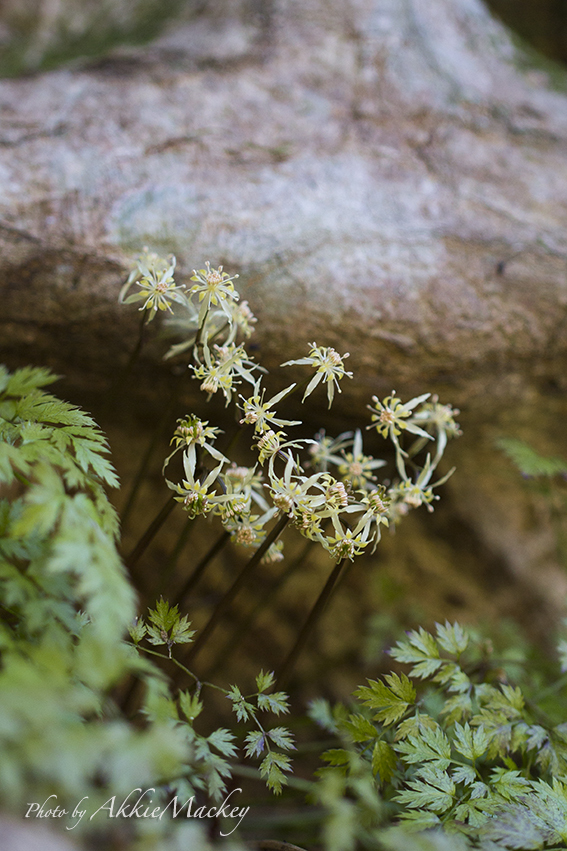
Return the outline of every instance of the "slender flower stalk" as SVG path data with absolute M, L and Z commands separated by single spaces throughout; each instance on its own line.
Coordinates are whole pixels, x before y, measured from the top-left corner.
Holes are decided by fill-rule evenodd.
M 209 549 L 194 568 L 190 575 L 181 588 L 174 599 L 175 604 L 182 606 L 186 604 L 186 599 L 202 577 L 207 567 L 216 557 L 222 550 L 230 540 L 230 533 L 225 531 Z
M 251 576 L 272 543 L 276 542 L 290 520 L 287 515 L 283 515 L 269 532 L 263 542 L 243 568 L 238 576 L 219 603 L 206 626 L 201 631 L 197 639 L 192 646 L 186 660 L 188 665 L 193 660 L 208 639 L 228 610 L 233 601 L 242 587 Z
M 124 532 L 141 486 L 148 472 L 151 460 L 159 444 L 164 430 L 170 419 L 176 399 L 178 390 L 177 386 L 173 386 L 169 399 L 165 407 L 164 412 L 154 430 L 146 450 L 143 455 L 133 481 L 123 509 L 121 513 L 121 522 L 122 534 Z
M 276 683 L 277 689 L 284 688 L 288 681 L 299 656 L 313 632 L 315 627 L 322 616 L 336 588 L 347 563 L 347 559 L 343 558 L 335 565 L 305 622 L 292 649 L 281 667 Z
M 244 636 L 250 632 L 253 625 L 267 608 L 287 581 L 303 566 L 309 553 L 316 545 L 316 541 L 308 540 L 298 554 L 277 577 L 270 588 L 266 591 L 262 591 L 252 609 L 246 613 L 241 613 L 235 630 L 231 631 L 224 644 L 219 648 L 211 665 L 204 674 L 209 677 L 215 674 L 221 665 L 225 665 L 240 646 Z
M 176 503 L 174 498 L 170 497 L 142 536 L 128 557 L 125 558 L 124 562 L 127 568 L 132 569 L 147 549 L 149 545 L 169 516 L 175 507 Z
M 168 586 L 170 580 L 175 571 L 179 559 L 190 538 L 194 525 L 192 521 L 188 519 L 183 526 L 174 546 L 165 563 L 160 571 L 156 576 L 156 582 L 155 595 L 156 597 L 163 592 L 163 588 Z

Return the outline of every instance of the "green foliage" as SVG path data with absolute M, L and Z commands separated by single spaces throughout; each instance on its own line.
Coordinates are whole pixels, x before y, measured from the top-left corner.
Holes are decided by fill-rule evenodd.
M 525 671 L 522 688 L 509 681 L 501 659 L 494 659 L 490 644 L 459 625 L 437 624 L 435 634 L 419 629 L 411 632 L 390 651 L 394 659 L 410 666 L 409 675 L 391 674 L 360 688 L 354 693 L 362 708 L 335 723 L 344 744 L 323 754 L 328 766 L 321 772 L 350 776 L 355 755 L 369 764 L 376 783 L 375 792 L 387 809 L 387 818 L 401 823 L 395 831 L 380 829 L 384 811 L 374 825 L 376 846 L 403 851 L 407 848 L 442 849 L 454 840 L 454 848 L 505 849 L 567 848 L 567 726 L 561 716 L 550 717 L 537 696 L 542 693 L 537 672 Z M 362 831 L 355 827 L 343 848 L 353 847 L 355 841 L 365 842 L 366 828 Z M 400 829 L 407 831 L 434 831 L 415 841 Z M 314 717 L 329 716 L 319 704 Z M 564 680 L 558 680 L 557 688 L 565 688 Z
M 557 458 L 542 456 L 525 443 L 519 440 L 511 438 L 502 438 L 496 443 L 499 447 L 525 476 L 534 477 L 544 476 L 549 477 L 567 474 L 567 462 Z
M 168 603 L 161 598 L 156 605 L 155 611 L 150 609 L 148 617 L 151 622 L 146 628 L 146 635 L 149 642 L 155 645 L 166 645 L 171 659 L 171 649 L 176 644 L 184 644 L 192 641 L 195 631 L 190 629 L 190 624 L 186 616 L 180 617 L 178 610 L 178 606 L 170 607 Z M 138 620 L 134 629 L 136 637 L 144 626 L 142 621 Z
M 0 367 L 0 585 L 1 589 L 0 632 L 2 710 L 0 714 L 0 795 L 4 806 L 13 805 L 23 797 L 34 800 L 56 793 L 62 802 L 74 801 L 78 790 L 99 801 L 107 784 L 116 794 L 179 770 L 188 750 L 181 736 L 169 725 L 157 724 L 139 731 L 115 714 L 108 700 L 110 688 L 130 672 L 154 678 L 158 675 L 136 659 L 121 637 L 134 614 L 134 595 L 116 548 L 117 519 L 103 486 L 117 486 L 116 474 L 106 457 L 106 440 L 90 417 L 41 389 L 56 378 L 46 370 L 26 368 L 12 374 Z
M 512 462 L 527 481 L 527 486 L 538 501 L 539 505 L 544 511 L 544 515 L 555 536 L 557 557 L 567 567 L 567 495 L 566 491 L 567 469 L 567 462 L 560 458 L 544 456 L 522 441 L 511 438 L 501 438 L 496 444 Z
M 293 737 L 288 729 L 280 726 L 265 730 L 258 717 L 258 712 L 270 712 L 276 715 L 284 714 L 289 712 L 287 695 L 282 692 L 276 692 L 271 695 L 264 693 L 275 684 L 275 675 L 271 672 L 265 674 L 262 670 L 256 679 L 257 693 L 248 697 L 243 696 L 239 688 L 233 685 L 226 695 L 232 701 L 232 708 L 239 721 L 251 721 L 259 728 L 247 734 L 245 740 L 246 744 L 245 753 L 246 757 L 258 757 L 267 752 L 260 765 L 260 775 L 265 778 L 267 786 L 276 794 L 281 793 L 283 785 L 287 783 L 285 772 L 291 772 L 291 759 L 283 753 L 273 750 L 273 745 L 285 751 L 294 750 Z
M 92 418 L 42 389 L 55 378 L 46 370 L 26 368 L 12 374 L 0 369 L 0 581 L 2 605 L 0 612 L 0 694 L 0 805 L 20 809 L 22 800 L 42 800 L 54 794 L 61 806 L 74 807 L 81 796 L 88 796 L 92 812 L 112 795 L 126 795 L 139 786 L 154 787 L 159 795 L 204 793 L 213 800 L 221 799 L 238 755 L 235 733 L 220 727 L 204 736 L 193 727 L 204 708 L 199 682 L 194 690 L 175 693 L 160 670 L 140 653 L 160 654 L 145 645 L 166 646 L 168 660 L 176 647 L 192 642 L 194 633 L 186 617 L 161 597 L 146 618 L 135 618 L 135 596 L 116 548 L 117 518 L 104 489 L 118 485 L 115 473 L 107 458 L 107 443 Z M 281 726 L 264 732 L 256 713 L 269 711 L 277 715 L 287 711 L 287 696 L 273 692 L 274 674 L 259 673 L 256 694 L 236 701 L 252 708 L 246 717 L 258 727 L 266 743 L 253 749 L 259 755 L 267 751 L 259 770 L 272 789 L 280 791 L 290 760 L 279 751 L 293 749 L 291 734 Z M 127 676 L 134 675 L 146 686 L 142 709 L 146 722 L 141 728 L 123 717 L 114 701 Z M 164 837 L 169 831 L 168 821 L 159 824 Z M 129 630 L 132 644 L 123 640 Z M 250 733 L 242 744 L 250 745 Z
M 117 550 L 118 520 L 105 491 L 118 485 L 104 437 L 91 418 L 43 389 L 55 378 L 46 370 L 27 368 L 12 374 L 0 368 L 0 636 L 2 708 L 0 712 L 0 803 L 10 807 L 54 793 L 64 801 L 76 800 L 78 790 L 96 802 L 140 786 L 151 786 L 160 802 L 172 796 L 220 802 L 236 774 L 254 771 L 277 796 L 285 785 L 307 786 L 324 817 L 322 840 L 327 851 L 427 851 L 567 848 L 567 725 L 561 712 L 564 679 L 544 686 L 542 673 L 495 658 L 491 643 L 459 625 L 437 624 L 434 634 L 421 628 L 407 634 L 390 652 L 396 665 L 408 667 L 360 685 L 349 708 L 318 699 L 311 704 L 310 717 L 335 739 L 313 784 L 291 778 L 294 737 L 281 720 L 290 704 L 272 672 L 259 671 L 253 692 L 202 681 L 186 665 L 201 643 L 179 602 L 168 603 L 166 587 L 143 616 Z M 394 392 L 382 400 L 372 397 L 370 430 L 392 442 L 396 473 L 378 485 L 375 473 L 387 462 L 365 453 L 361 428 L 332 438 L 322 430 L 313 439 L 291 438 L 286 430 L 302 423 L 280 416 L 276 408 L 299 387 L 294 383 L 272 396 L 264 385 L 266 371 L 247 353 L 245 344 L 256 320 L 223 268 L 195 270 L 189 288 L 174 282 L 175 261 L 144 252 L 119 296 L 124 303 L 141 303 L 144 325 L 161 314 L 174 314 L 169 325 L 184 337 L 166 355 L 178 358 L 191 351 L 190 371 L 209 398 L 219 391 L 242 412 L 239 426 L 250 429 L 256 461 L 246 468 L 216 446 L 221 430 L 192 414 L 178 420 L 163 471 L 183 466 L 182 478 L 164 482 L 191 521 L 204 514 L 215 517 L 233 543 L 251 548 L 253 556 L 227 597 L 249 568 L 284 557 L 277 536 L 288 522 L 337 561 L 353 558 L 379 543 L 383 526 L 396 525 L 410 510 L 424 505 L 430 512 L 447 475 L 433 481 L 449 439 L 460 434 L 453 409 L 424 393 L 403 404 Z M 311 342 L 309 355 L 283 364 L 310 368 L 302 387 L 304 399 L 324 388 L 329 407 L 346 376 L 343 354 Z M 566 474 L 567 466 L 556 459 L 543 459 L 517 441 L 503 441 L 502 448 L 526 475 L 549 478 Z M 230 724 L 211 730 L 207 699 L 212 689 L 223 696 L 232 710 Z M 202 634 L 206 639 L 224 611 L 222 601 Z M 567 637 L 557 646 L 562 669 L 567 669 Z M 160 842 L 172 834 L 166 821 L 155 833 Z M 135 723 L 126 717 L 134 694 Z M 254 770 L 238 762 L 251 759 Z

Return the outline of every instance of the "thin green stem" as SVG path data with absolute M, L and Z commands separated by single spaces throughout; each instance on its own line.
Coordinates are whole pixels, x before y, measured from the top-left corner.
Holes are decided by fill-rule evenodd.
M 195 354 L 197 347 L 203 348 L 202 337 L 204 327 L 205 328 L 207 320 L 210 310 L 210 303 L 209 306 L 198 329 L 193 346 L 193 361 L 197 360 L 196 354 Z
M 228 456 L 228 455 L 235 447 L 239 441 L 243 432 L 245 431 L 245 427 L 240 425 L 238 427 L 232 435 L 223 453 Z
M 220 621 L 224 616 L 240 590 L 253 573 L 255 569 L 269 548 L 279 537 L 288 523 L 290 518 L 284 514 L 270 531 L 263 542 L 243 568 L 237 578 L 218 604 L 207 624 L 201 632 L 198 639 L 193 645 L 186 661 L 191 662 L 206 642 Z
M 31 487 L 31 481 L 24 476 L 18 471 L 14 469 L 13 474 L 14 476 L 19 482 L 27 487 Z
M 314 786 L 315 785 L 313 781 L 309 781 L 293 776 L 286 776 L 286 785 L 293 789 L 297 789 L 304 792 L 313 792 Z M 240 765 L 233 765 L 231 768 L 233 774 L 237 776 L 246 777 L 252 779 L 262 780 L 257 769 L 250 766 Z M 288 848 L 296 848 L 296 846 L 288 846 Z
M 201 680 L 191 671 L 174 657 L 137 645 L 137 649 L 143 652 L 172 662 L 191 678 L 192 678 L 199 687 L 205 686 L 220 691 L 224 694 L 228 694 L 229 691 L 211 682 Z
M 198 689 L 205 686 L 221 691 L 224 694 L 228 694 L 227 690 L 210 682 L 201 680 L 173 656 L 158 652 L 137 644 L 136 649 L 147 654 L 173 662 L 178 668 L 195 681 Z M 134 709 L 133 704 L 142 681 L 135 675 L 132 678 L 131 683 L 121 703 L 122 710 L 125 714 Z
M 343 559 L 335 565 L 314 605 L 310 612 L 306 621 L 300 632 L 295 644 L 283 664 L 277 679 L 276 689 L 284 688 L 299 656 L 328 604 L 341 576 L 347 560 Z
M 213 344 L 215 340 L 223 334 L 225 330 L 230 327 L 230 323 L 228 320 L 217 332 L 211 336 L 207 342 L 209 345 L 209 343 Z
M 135 363 L 142 349 L 144 338 L 144 331 L 147 323 L 146 322 L 148 311 L 148 307 L 142 311 L 142 314 L 137 342 L 135 347 L 126 366 L 124 373 L 123 378 L 127 376 Z

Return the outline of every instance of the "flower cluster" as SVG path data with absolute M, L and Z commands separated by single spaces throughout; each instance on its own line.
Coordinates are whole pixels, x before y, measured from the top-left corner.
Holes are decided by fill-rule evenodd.
M 233 282 L 237 278 L 207 264 L 193 273 L 193 284 L 185 294 L 173 283 L 174 259 L 167 261 L 146 252 L 122 290 L 121 301 L 132 283 L 137 282 L 141 290 L 125 301 L 142 300 L 149 311 L 171 310 L 171 302 L 177 302 L 175 313 L 166 326 L 185 338 L 170 348 L 167 357 L 178 356 L 192 347 L 190 369 L 209 399 L 220 390 L 229 405 L 242 383 L 250 385 L 251 391 L 238 393 L 239 425 L 243 428 L 252 427 L 256 464 L 244 467 L 224 455 L 214 445 L 220 431 L 194 415 L 178 421 L 172 440 L 174 449 L 164 465 L 179 451 L 183 452 L 184 477 L 180 483 L 167 482 L 192 518 L 202 513 L 216 515 L 235 543 L 256 549 L 266 538 L 269 524 L 279 516 L 286 516 L 302 535 L 321 544 L 335 560 L 350 559 L 378 545 L 383 527 L 395 525 L 409 511 L 424 505 L 429 512 L 438 498 L 434 490 L 446 481 L 453 471 L 432 481 L 449 439 L 461 434 L 454 417 L 459 413 L 426 392 L 405 402 L 394 392 L 385 398 L 372 397 L 371 422 L 367 429 L 390 441 L 394 448 L 397 477 L 386 484 L 377 483 L 376 472 L 388 463 L 364 450 L 362 428 L 346 431 L 333 438 L 322 430 L 312 439 L 289 436 L 287 430 L 301 425 L 301 421 L 281 416 L 278 409 L 297 389 L 296 382 L 273 394 L 268 393 L 258 372 L 265 372 L 247 353 L 244 342 L 253 332 L 256 320 L 245 301 L 241 301 Z M 348 355 L 312 342 L 308 356 L 281 364 L 311 367 L 315 372 L 306 381 L 302 402 L 324 383 L 330 408 L 345 376 L 353 378 L 343 364 Z M 274 542 L 264 555 L 264 564 L 282 558 L 281 542 Z M 425 449 L 425 460 L 417 461 Z

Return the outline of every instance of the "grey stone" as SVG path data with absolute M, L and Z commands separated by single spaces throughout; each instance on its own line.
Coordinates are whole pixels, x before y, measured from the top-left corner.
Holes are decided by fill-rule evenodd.
M 562 608 L 563 581 L 548 532 L 546 547 L 529 548 L 524 496 L 515 496 L 517 511 L 508 509 L 492 439 L 499 433 L 519 433 L 543 451 L 560 452 L 565 414 L 567 323 L 567 101 L 564 78 L 529 66 L 479 0 L 274 0 L 270 3 L 208 4 L 202 16 L 175 25 L 147 48 L 121 48 L 106 60 L 1 83 L 0 180 L 0 260 L 1 328 L 7 360 L 44 362 L 67 374 L 75 385 L 103 390 L 135 333 L 136 313 L 117 306 L 116 297 L 132 256 L 146 243 L 156 250 L 176 253 L 185 276 L 208 259 L 240 274 L 239 288 L 261 320 L 255 340 L 266 367 L 305 353 L 307 340 L 349 351 L 356 378 L 337 401 L 336 419 L 362 415 L 371 393 L 433 391 L 462 407 L 466 436 L 451 456 L 468 470 L 450 485 L 455 510 L 490 551 L 502 553 L 511 581 L 529 582 L 556 616 Z M 138 389 L 149 393 L 158 373 L 159 350 L 149 348 Z M 549 572 L 540 572 L 543 549 Z

